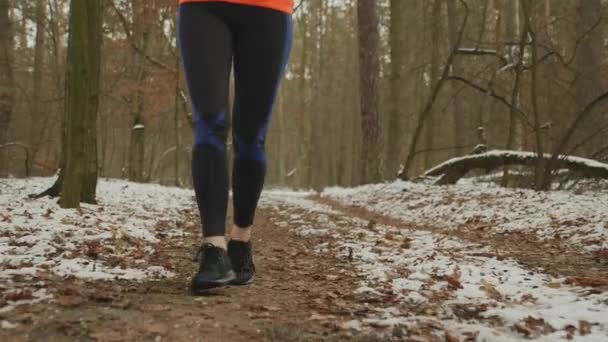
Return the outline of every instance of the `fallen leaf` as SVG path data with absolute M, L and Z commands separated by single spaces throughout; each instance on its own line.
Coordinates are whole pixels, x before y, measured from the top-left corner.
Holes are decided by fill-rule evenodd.
M 579 332 L 582 337 L 591 333 L 591 325 L 588 321 L 582 320 L 580 320 L 579 323 Z
M 584 287 L 597 287 L 608 286 L 608 279 L 604 278 L 596 278 L 580 277 L 577 277 L 573 278 L 569 278 L 567 281 L 568 284 L 575 284 Z
M 482 279 L 481 282 L 482 285 L 481 288 L 484 291 L 488 297 L 497 301 L 502 301 L 503 297 L 501 293 L 490 283 L 484 279 Z
M 470 304 L 455 304 L 451 306 L 451 307 L 454 314 L 458 317 L 462 319 L 468 320 L 473 319 L 481 319 L 481 312 L 486 312 L 488 309 L 487 305 L 483 304 L 478 305 Z M 432 316 L 433 312 L 430 312 L 428 314 Z
M 60 296 L 56 298 L 56 303 L 61 306 L 66 307 L 76 307 L 82 304 L 83 302 L 82 298 L 78 297 L 68 296 Z
M 572 340 L 573 339 L 577 329 L 572 325 L 567 325 L 565 329 L 567 333 L 566 337 L 568 340 Z
M 461 274 L 455 273 L 454 274 L 446 276 L 446 280 L 451 288 L 454 289 L 462 289 L 463 287 L 459 279 Z
M 5 299 L 8 301 L 12 301 L 29 300 L 34 299 L 34 297 L 31 290 L 27 289 L 23 289 L 25 290 L 21 290 L 11 293 L 5 295 Z
M 453 335 L 449 332 L 446 332 L 445 338 L 445 342 L 460 342 L 460 339 L 457 337 Z

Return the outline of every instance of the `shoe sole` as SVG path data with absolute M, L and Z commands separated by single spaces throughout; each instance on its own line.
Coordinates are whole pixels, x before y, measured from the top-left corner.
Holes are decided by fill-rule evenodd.
M 208 282 L 204 284 L 204 288 L 196 289 L 192 288 L 191 291 L 194 296 L 206 295 L 211 293 L 215 290 L 223 288 L 231 284 L 236 278 L 236 274 L 233 272 L 231 272 L 228 277 L 221 279 L 213 281 Z
M 244 286 L 253 284 L 255 280 L 255 278 L 253 275 L 251 278 L 244 282 L 237 281 L 236 279 L 232 280 L 230 283 L 230 285 L 239 286 Z

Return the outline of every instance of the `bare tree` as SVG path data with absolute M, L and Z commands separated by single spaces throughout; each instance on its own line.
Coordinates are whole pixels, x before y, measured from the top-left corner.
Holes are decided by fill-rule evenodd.
M 410 170 L 412 167 L 416 154 L 417 145 L 425 124 L 432 112 L 434 106 L 439 94 L 446 82 L 450 80 L 451 67 L 457 54 L 462 41 L 468 20 L 469 12 L 467 4 L 464 0 L 460 0 L 459 3 L 465 8 L 465 14 L 458 32 L 457 38 L 448 56 L 440 77 L 434 85 L 418 118 L 415 130 L 411 138 L 411 141 L 403 169 L 399 175 L 399 178 L 404 179 L 408 179 Z
M 578 111 L 582 110 L 592 99 L 599 95 L 607 83 L 603 81 L 601 68 L 604 57 L 603 51 L 600 47 L 604 46 L 604 40 L 602 14 L 603 12 L 601 0 L 577 0 L 577 35 L 580 39 L 575 58 L 575 64 L 576 72 L 574 86 L 576 102 L 576 107 Z M 596 113 L 583 125 L 577 136 L 578 140 L 589 134 L 593 129 L 605 123 L 608 123 L 608 116 Z M 595 144 L 591 143 L 587 144 L 581 149 L 583 154 L 587 155 L 591 155 L 599 144 L 608 143 L 607 139 L 591 139 Z
M 135 54 L 135 73 L 136 89 L 133 97 L 131 133 L 129 149 L 128 176 L 130 180 L 140 182 L 144 181 L 145 132 L 144 111 L 144 92 L 143 94 L 144 83 L 147 77 L 147 69 L 145 55 L 147 55 L 151 37 L 150 26 L 151 14 L 154 1 L 150 2 L 145 2 L 134 0 L 131 3 L 133 14 L 134 32 L 135 42 L 143 54 Z
M 407 97 L 403 93 L 406 88 L 407 82 L 406 73 L 408 51 L 412 48 L 408 47 L 407 37 L 408 28 L 405 24 L 407 21 L 407 12 L 410 8 L 407 1 L 399 0 L 391 0 L 390 5 L 391 18 L 390 25 L 390 57 L 391 63 L 390 86 L 391 95 L 390 104 L 390 111 L 388 131 L 387 152 L 387 168 L 390 176 L 397 173 L 400 159 L 401 146 L 403 142 L 403 134 L 406 129 L 402 124 L 402 117 L 406 115 L 407 101 Z
M 458 93 L 458 89 L 453 81 L 450 85 L 450 90 L 453 102 L 450 107 L 453 123 L 453 145 L 456 147 L 461 145 L 465 142 L 464 135 L 464 123 L 467 119 L 464 115 L 462 100 Z M 447 37 L 449 51 L 453 50 L 458 38 L 458 29 L 459 21 L 456 2 L 452 0 L 445 0 L 447 10 L 448 32 Z M 454 74 L 462 74 L 461 68 L 457 61 L 455 61 L 452 66 Z M 462 149 L 456 148 L 456 154 L 460 154 L 461 150 Z
M 97 180 L 97 141 L 96 128 L 99 93 L 101 57 L 102 27 L 102 0 L 90 0 L 88 1 L 72 1 L 70 8 L 70 31 L 68 45 L 68 59 L 66 75 L 66 93 L 64 149 L 65 168 L 61 170 L 64 174 L 60 203 L 62 207 L 71 208 L 78 207 L 81 201 L 92 203 L 95 199 L 95 192 Z
M 13 47 L 13 41 L 9 15 L 9 0 L 0 0 L 0 145 L 7 143 L 8 127 L 11 121 L 14 98 L 14 80 L 12 68 L 11 55 Z M 0 165 L 6 165 L 6 155 L 4 149 L 0 149 Z
M 32 149 L 32 155 L 31 162 L 34 162 L 44 136 L 43 132 L 46 130 L 50 115 L 42 114 L 42 88 L 43 78 L 42 78 L 44 63 L 45 35 L 45 9 L 46 5 L 44 0 L 36 0 L 35 14 L 36 30 L 34 53 L 33 82 L 33 88 L 31 100 L 31 110 L 30 142 Z M 27 168 L 32 169 L 31 165 Z
M 379 34 L 377 13 L 375 0 L 358 0 L 357 5 L 359 51 L 360 99 L 363 138 L 362 143 L 362 178 L 364 182 L 380 181 L 383 174 L 384 162 L 379 111 L 379 59 L 378 54 Z

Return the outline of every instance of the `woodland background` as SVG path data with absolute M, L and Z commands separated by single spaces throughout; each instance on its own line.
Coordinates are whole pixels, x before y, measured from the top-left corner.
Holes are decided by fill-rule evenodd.
M 303 0 L 295 13 L 295 38 L 289 66 L 276 105 L 267 143 L 269 161 L 268 184 L 304 188 L 320 188 L 330 185 L 347 186 L 396 178 L 404 166 L 410 178 L 449 158 L 467 154 L 480 143 L 489 148 L 572 154 L 607 162 L 608 158 L 608 116 L 604 102 L 608 88 L 606 66 L 607 6 L 602 0 L 378 0 Z M 103 36 L 97 129 L 99 176 L 189 186 L 191 139 L 190 109 L 176 46 L 176 0 L 108 0 L 102 2 Z M 55 174 L 61 161 L 61 129 L 65 106 L 65 84 L 70 2 L 66 0 L 0 0 L 0 176 L 47 176 Z

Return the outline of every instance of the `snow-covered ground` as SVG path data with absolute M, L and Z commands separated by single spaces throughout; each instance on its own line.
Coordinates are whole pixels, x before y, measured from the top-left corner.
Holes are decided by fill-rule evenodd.
M 358 291 L 361 295 L 376 296 L 394 304 L 366 317 L 347 322 L 343 327 L 358 330 L 371 326 L 401 326 L 415 330 L 422 325 L 436 330 L 440 339 L 446 329 L 459 337 L 476 336 L 478 341 L 518 341 L 527 338 L 543 341 L 554 341 L 567 338 L 579 341 L 606 341 L 608 337 L 608 293 L 593 294 L 586 288 L 567 285 L 563 279 L 527 270 L 512 260 L 473 256 L 490 253 L 485 247 L 419 230 L 402 229 L 378 224 L 370 225 L 368 221 L 346 215 L 308 198 L 309 193 L 267 192 L 261 204 L 284 214 L 274 219 L 277 225 L 294 229 L 302 236 L 319 236 L 328 241 L 317 246 L 317 251 L 337 251 L 338 256 L 351 260 L 362 276 Z M 607 196 L 587 194 L 574 196 L 566 193 L 540 194 L 529 191 L 515 191 L 466 185 L 444 187 L 399 182 L 351 189 L 330 189 L 323 194 L 350 204 L 355 204 L 409 221 L 420 220 L 453 229 L 473 218 L 492 220 L 499 230 L 516 229 L 561 229 L 560 223 L 586 217 L 585 225 L 569 225 L 570 232 L 589 238 L 588 227 L 593 227 L 592 233 L 605 238 L 605 213 L 593 208 L 608 205 Z M 539 212 L 541 207 L 553 210 Z
M 184 210 L 193 209 L 192 191 L 153 185 L 138 184 L 114 180 L 100 180 L 97 193 L 99 205 L 82 205 L 81 210 L 60 208 L 56 199 L 43 198 L 35 200 L 28 198 L 29 194 L 41 192 L 52 184 L 53 178 L 34 178 L 30 179 L 0 179 L 0 291 L 6 287 L 5 295 L 10 299 L 5 307 L 0 307 L 0 312 L 7 312 L 17 305 L 50 299 L 50 295 L 43 288 L 43 281 L 39 284 L 40 290 L 19 288 L 11 284 L 19 280 L 43 280 L 45 272 L 60 276 L 102 280 L 127 279 L 134 280 L 171 278 L 174 274 L 161 265 L 150 264 L 146 258 L 155 253 L 155 248 L 162 238 L 184 233 L 182 222 Z
M 408 222 L 419 224 L 427 224 L 437 228 L 456 229 L 466 226 L 470 228 L 491 230 L 489 233 L 501 233 L 517 231 L 534 232 L 541 239 L 559 239 L 572 245 L 592 251 L 608 249 L 608 191 L 591 191 L 579 193 L 564 191 L 539 192 L 531 190 L 502 188 L 490 183 L 477 182 L 473 179 L 463 179 L 457 185 L 443 186 L 436 186 L 429 183 L 396 182 L 383 184 L 378 184 L 349 189 L 335 188 L 328 189 L 321 195 L 337 200 L 342 203 L 360 206 L 372 211 Z
M 352 263 L 361 276 L 356 296 L 368 300 L 373 311 L 342 324 L 345 329 L 361 330 L 381 326 L 402 326 L 411 331 L 424 327 L 437 332 L 437 338 L 443 338 L 446 330 L 455 336 L 477 336 L 477 341 L 518 341 L 527 338 L 543 341 L 554 341 L 569 337 L 577 341 L 608 341 L 608 294 L 570 285 L 563 279 L 528 270 L 513 260 L 492 258 L 488 248 L 431 231 L 375 224 L 310 199 L 311 192 L 269 191 L 262 196 L 261 206 L 275 210 L 274 221 L 278 226 L 295 230 L 298 235 L 322 239 L 315 251 L 329 251 Z M 17 305 L 52 300 L 52 294 L 44 287 L 45 275 L 104 280 L 125 279 L 136 280 L 170 278 L 173 273 L 160 263 L 150 263 L 151 257 L 166 237 L 189 234 L 191 223 L 182 222 L 186 213 L 191 214 L 195 211 L 192 191 L 181 189 L 101 179 L 98 189 L 99 205 L 83 205 L 81 210 L 63 210 L 51 199 L 30 200 L 26 195 L 44 190 L 54 181 L 49 178 L 30 179 L 0 179 L 0 290 L 6 302 L 0 304 L 0 315 L 10 311 Z M 608 193 L 604 191 L 582 193 L 558 192 L 541 193 L 524 190 L 510 190 L 465 180 L 454 186 L 434 186 L 429 184 L 402 182 L 366 186 L 352 189 L 330 188 L 321 195 L 347 205 L 357 205 L 402 221 L 448 229 L 471 225 L 488 228 L 488 234 L 510 231 L 534 231 L 542 238 L 555 238 L 556 233 L 574 246 L 595 251 L 607 248 Z M 37 282 L 29 288 L 18 287 L 21 281 Z M 2 320 L 0 328 L 9 329 L 12 323 Z

